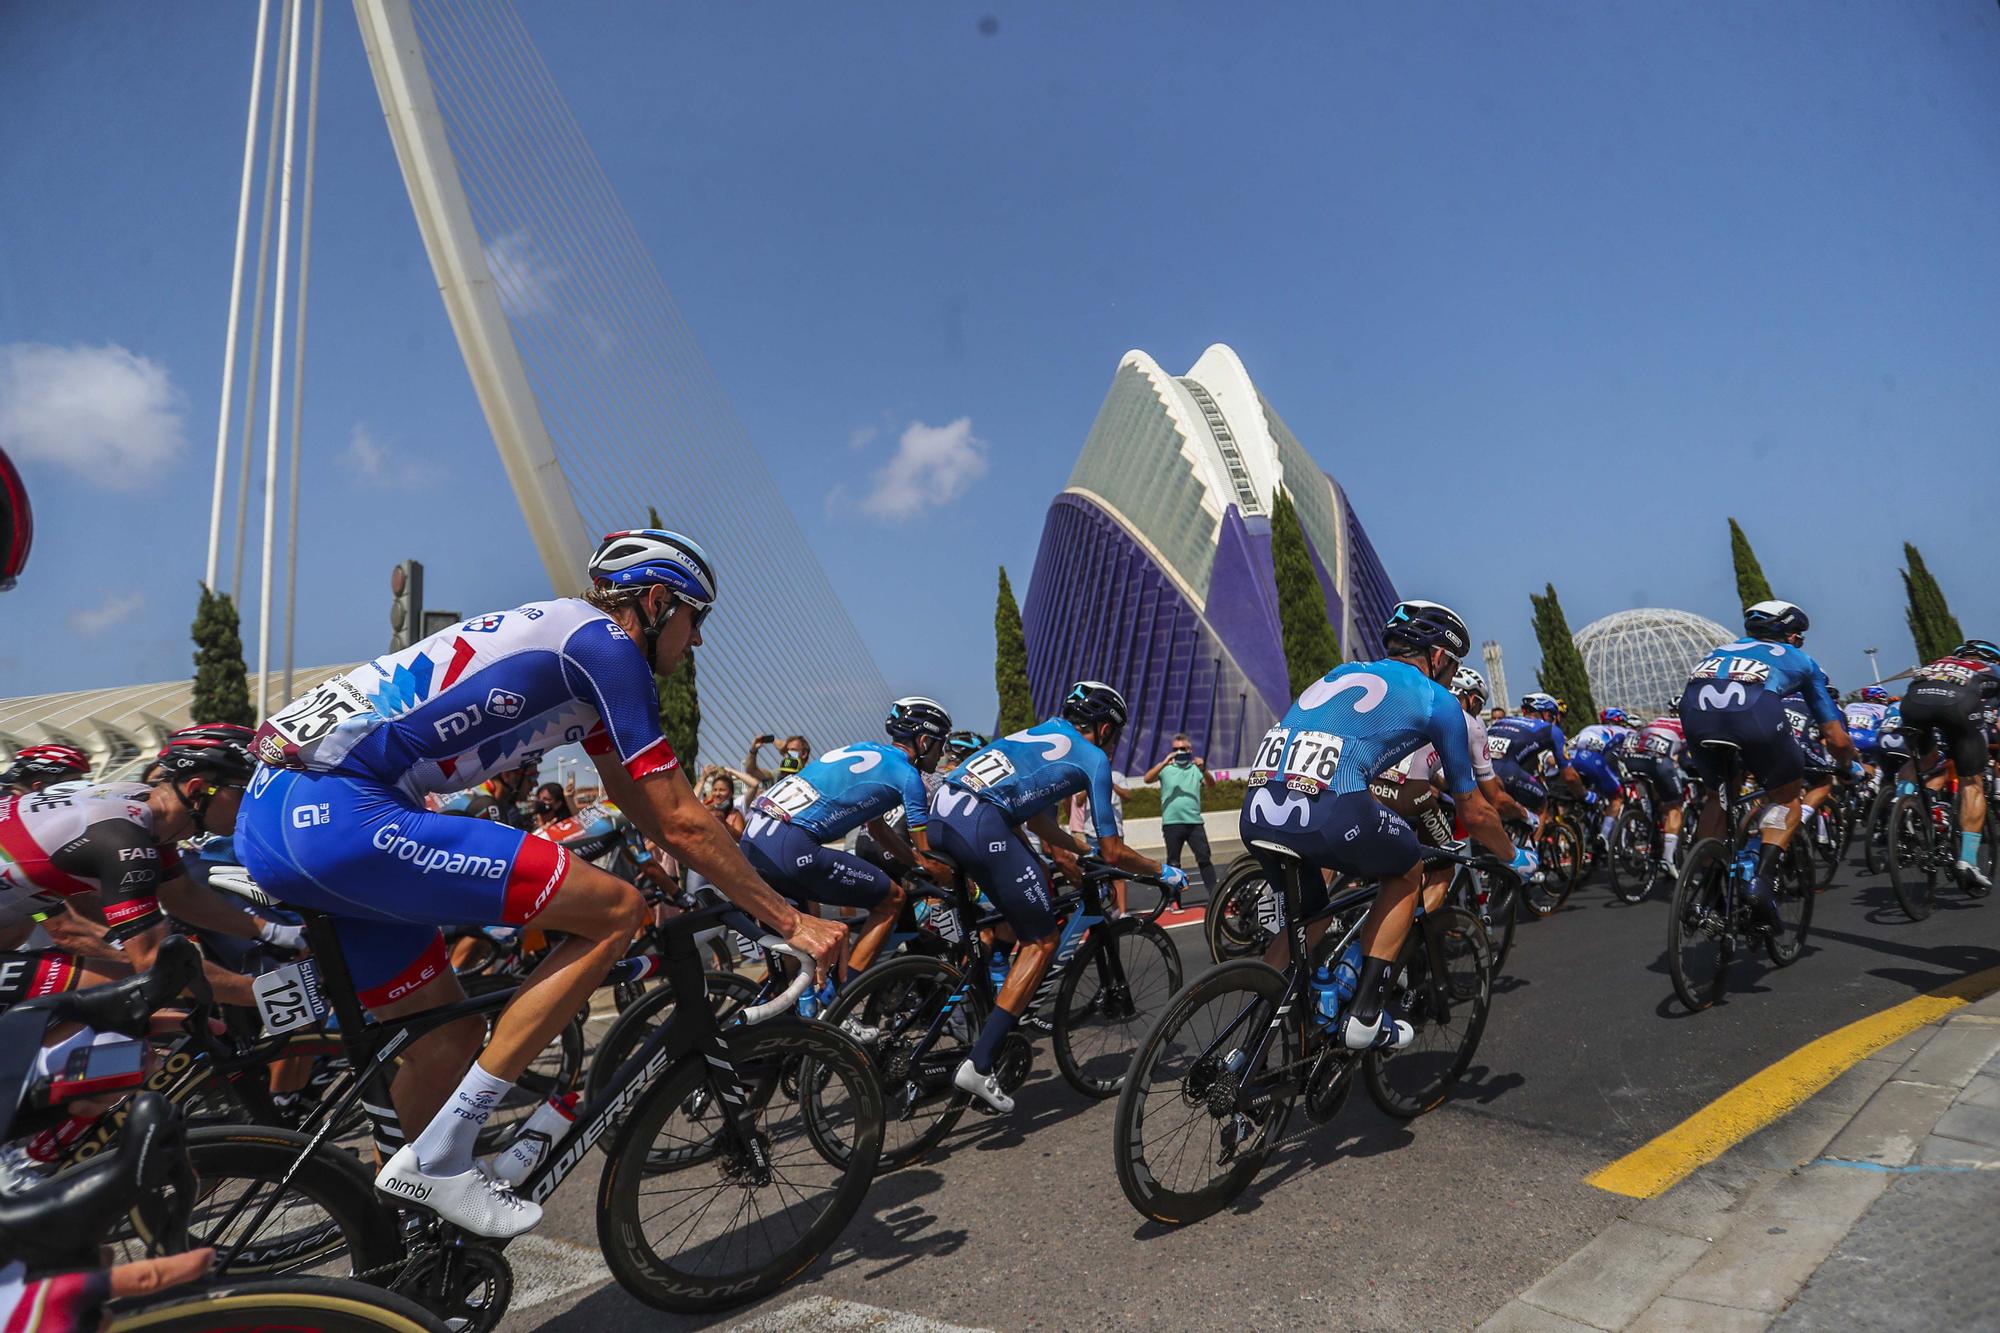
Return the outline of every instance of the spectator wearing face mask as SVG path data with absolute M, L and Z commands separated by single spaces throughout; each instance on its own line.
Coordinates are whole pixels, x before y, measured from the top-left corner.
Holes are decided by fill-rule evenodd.
M 533 815 L 538 829 L 571 817 L 574 812 L 568 796 L 563 787 L 556 783 L 544 783 L 536 790 L 533 802 Z
M 775 772 L 761 768 L 757 761 L 764 747 L 776 743 L 774 734 L 767 734 L 754 739 L 745 760 L 743 772 L 757 784 L 767 785 L 801 770 L 811 758 L 811 746 L 805 737 L 796 734 L 786 737 L 782 745 L 778 747 L 778 765 Z
M 1204 758 L 1195 754 L 1187 734 L 1175 734 L 1169 753 L 1145 774 L 1144 781 L 1160 783 L 1162 831 L 1167 863 L 1179 868 L 1184 849 L 1192 849 L 1205 890 L 1212 902 L 1216 891 L 1215 873 L 1202 815 L 1202 788 L 1210 780 Z

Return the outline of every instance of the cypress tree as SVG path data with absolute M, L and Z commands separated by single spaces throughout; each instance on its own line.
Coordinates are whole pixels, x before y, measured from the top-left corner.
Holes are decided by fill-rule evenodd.
M 1037 720 L 1028 677 L 1024 636 L 1018 606 L 1004 565 L 999 570 L 995 623 L 996 647 L 995 679 L 999 708 L 997 728 L 999 734 L 1007 735 L 1033 725 Z
M 1733 517 L 1728 520 L 1731 540 L 1731 551 L 1740 606 L 1746 608 L 1763 601 L 1772 600 L 1774 596 L 1755 553 L 1738 522 Z
M 660 720 L 663 733 L 691 780 L 697 770 L 698 737 L 701 717 L 694 652 L 691 648 L 671 675 L 655 675 Z M 654 528 L 663 528 L 657 508 L 649 505 L 649 525 Z
M 1546 585 L 1544 595 L 1530 594 L 1536 635 L 1543 655 L 1537 677 L 1541 690 L 1563 700 L 1569 707 L 1569 729 L 1573 730 L 1596 721 L 1598 709 L 1593 697 L 1586 668 L 1569 629 L 1557 592 L 1551 583 Z
M 1904 548 L 1906 567 L 1902 573 L 1907 598 L 1906 619 L 1912 633 L 1920 663 L 1927 663 L 1945 655 L 1963 641 L 1965 637 L 1957 619 L 1950 610 L 1941 589 L 1915 546 L 1906 542 Z
M 1271 544 L 1283 644 L 1291 694 L 1295 698 L 1341 661 L 1340 645 L 1327 613 L 1323 592 L 1312 564 L 1310 549 L 1291 497 L 1282 487 L 1274 493 L 1271 517 Z
M 196 647 L 193 686 L 190 708 L 193 721 L 200 723 L 233 723 L 248 726 L 257 722 L 250 700 L 237 611 L 229 597 L 212 592 L 205 584 L 200 584 L 200 599 L 191 632 Z

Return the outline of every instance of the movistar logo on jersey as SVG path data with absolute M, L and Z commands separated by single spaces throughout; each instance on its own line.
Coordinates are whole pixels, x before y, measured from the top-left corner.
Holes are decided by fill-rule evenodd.
M 426 845 L 400 833 L 398 825 L 391 823 L 376 832 L 371 841 L 374 847 L 411 864 L 423 874 L 440 870 L 453 875 L 461 874 L 476 878 L 503 879 L 507 872 L 507 862 L 500 858 L 452 852 Z

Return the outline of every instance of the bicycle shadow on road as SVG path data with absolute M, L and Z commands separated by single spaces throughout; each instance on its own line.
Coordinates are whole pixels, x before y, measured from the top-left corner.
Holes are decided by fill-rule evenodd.
M 1929 947 L 1897 942 L 1893 937 L 1862 935 L 1831 929 L 1815 929 L 1814 936 L 1923 965 L 1935 970 L 1923 971 L 1913 968 L 1881 967 L 1868 970 L 1870 975 L 1909 986 L 1913 991 L 1928 992 L 1957 977 L 2000 966 L 2000 948 L 1952 942 Z

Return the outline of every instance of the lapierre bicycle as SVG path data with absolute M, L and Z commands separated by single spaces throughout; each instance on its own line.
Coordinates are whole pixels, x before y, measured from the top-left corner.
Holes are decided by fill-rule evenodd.
M 664 958 L 629 958 L 614 967 L 608 986 L 662 970 L 682 1002 L 618 1070 L 602 1094 L 579 1105 L 569 1131 L 550 1145 L 517 1189 L 538 1202 L 548 1198 L 601 1138 L 610 1140 L 597 1203 L 599 1239 L 612 1274 L 635 1297 L 664 1310 L 699 1313 L 751 1301 L 774 1290 L 822 1254 L 859 1207 L 881 1148 L 882 1096 L 866 1055 L 853 1041 L 825 1025 L 786 1019 L 752 1026 L 789 1008 L 811 979 L 802 968 L 792 989 L 725 1029 L 702 998 L 703 977 L 693 934 L 722 908 L 678 917 L 663 930 Z M 202 1168 L 209 1195 L 193 1220 L 194 1243 L 217 1246 L 219 1272 L 231 1276 L 246 1259 L 271 1268 L 269 1226 L 296 1180 L 316 1171 L 322 1208 L 336 1226 L 354 1275 L 402 1293 L 463 1330 L 491 1329 L 504 1313 L 513 1282 L 501 1243 L 470 1235 L 423 1211 L 400 1215 L 351 1156 L 331 1145 L 331 1130 L 356 1102 L 367 1112 L 381 1145 L 401 1141 L 387 1087 L 397 1055 L 423 1033 L 469 1015 L 489 1015 L 504 1007 L 511 993 L 495 992 L 390 1021 L 369 1019 L 356 1000 L 337 938 L 327 918 L 307 913 L 306 929 L 321 992 L 331 1003 L 354 1075 L 319 1111 L 310 1137 L 278 1131 L 235 1131 L 272 1140 L 262 1155 L 244 1152 Z M 258 983 L 267 1025 L 281 1026 L 288 1004 L 308 1022 L 321 1011 L 307 973 L 282 971 Z M 304 998 L 280 995 L 284 983 L 303 985 Z
M 928 924 L 947 948 L 940 956 L 908 955 L 879 962 L 851 980 L 825 1016 L 836 1026 L 852 1021 L 876 1033 L 869 1049 L 882 1078 L 888 1125 L 881 1165 L 885 1170 L 909 1164 L 935 1148 L 961 1117 L 971 1097 L 953 1085 L 953 1073 L 969 1051 L 996 999 L 990 933 L 1005 922 L 1001 913 L 973 909 L 968 881 L 960 874 L 950 889 L 912 876 L 912 894 L 932 903 Z M 1179 952 L 1163 928 L 1143 917 L 1104 919 L 1102 891 L 1115 878 L 1158 886 L 1158 881 L 1084 856 L 1082 885 L 1055 901 L 1061 933 L 1057 950 L 1017 1028 L 1003 1043 L 992 1066 L 1008 1094 L 1024 1084 L 1033 1063 L 1030 1031 L 1048 1031 L 1059 1070 L 1072 1087 L 1092 1098 L 1116 1095 L 1139 1041 L 1182 983 Z
M 1396 964 L 1389 1008 L 1416 1028 L 1413 1043 L 1403 1051 L 1350 1052 L 1321 1025 L 1314 1012 L 1310 975 L 1313 968 L 1338 955 L 1359 930 L 1380 885 L 1370 882 L 1336 894 L 1320 914 L 1332 921 L 1318 945 L 1309 950 L 1301 906 L 1305 875 L 1321 873 L 1275 843 L 1263 845 L 1287 865 L 1281 892 L 1289 960 L 1283 973 L 1254 958 L 1220 963 L 1180 993 L 1139 1047 L 1121 1094 L 1114 1122 L 1114 1161 L 1120 1185 L 1136 1211 L 1170 1226 L 1198 1221 L 1227 1205 L 1245 1189 L 1282 1136 L 1294 1102 L 1303 1098 L 1309 1117 L 1324 1124 L 1343 1107 L 1358 1068 L 1376 1105 L 1392 1116 L 1411 1119 L 1439 1105 L 1473 1058 L 1491 1001 L 1492 957 L 1484 927 L 1471 912 L 1448 903 L 1434 911 L 1419 910 Z M 1454 860 L 1500 876 L 1508 872 L 1497 861 L 1426 848 L 1425 861 Z

